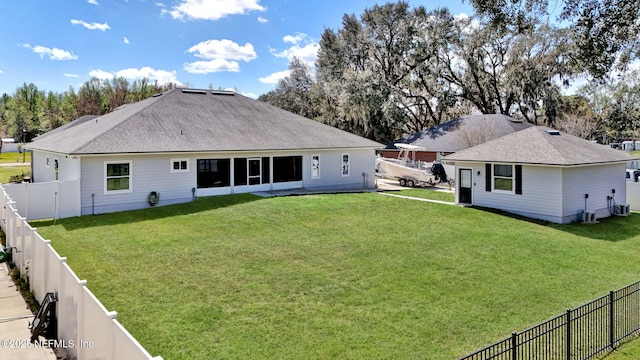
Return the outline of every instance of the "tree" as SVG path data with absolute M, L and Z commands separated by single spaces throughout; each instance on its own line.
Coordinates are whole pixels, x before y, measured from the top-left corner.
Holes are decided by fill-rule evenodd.
M 85 115 L 99 115 L 103 114 L 102 99 L 103 96 L 101 79 L 94 77 L 81 86 L 78 92 L 77 116 L 81 117 Z
M 6 131 L 8 135 L 19 141 L 30 141 L 31 137 L 39 132 L 36 130 L 41 128 L 41 122 L 43 114 L 42 104 L 44 96 L 33 83 L 28 84 L 24 83 L 22 87 L 18 88 L 11 99 L 6 103 L 5 121 Z
M 359 19 L 354 15 L 344 15 L 341 29 L 337 31 L 326 29 L 322 35 L 316 68 L 317 84 L 312 90 L 318 111 L 318 120 L 381 142 L 387 142 L 405 133 L 415 132 L 447 120 L 459 113 L 456 89 L 440 77 L 441 69 L 437 54 L 447 51 L 448 44 L 456 36 L 451 24 L 454 17 L 446 10 L 426 11 L 422 6 L 411 9 L 405 1 L 367 8 Z
M 120 106 L 126 103 L 129 92 L 129 83 L 124 77 L 115 77 L 111 80 L 104 80 L 102 86 L 102 96 L 101 113 L 108 113 Z
M 506 30 L 499 32 L 487 24 L 475 23 L 470 19 L 459 19 L 459 40 L 450 41 L 451 50 L 440 54 L 441 62 L 447 70 L 442 76 L 459 89 L 459 96 L 473 104 L 481 112 L 487 114 L 501 114 L 523 118 L 532 123 L 551 125 L 557 116 L 557 106 L 560 95 L 558 81 L 572 76 L 571 69 L 563 55 L 567 50 L 565 31 L 542 24 L 533 32 L 525 34 L 518 34 Z
M 275 89 L 259 97 L 258 100 L 266 102 L 299 115 L 311 118 L 315 117 L 314 107 L 312 102 L 310 90 L 314 83 L 313 75 L 309 66 L 296 57 L 293 57 L 289 64 L 290 75 L 279 81 Z
M 590 105 L 598 119 L 599 123 L 599 134 L 605 144 L 611 141 L 618 142 L 626 140 L 634 140 L 640 138 L 640 72 L 636 71 L 632 71 L 627 73 L 617 81 L 603 85 L 595 83 L 586 86 L 580 89 L 580 93 L 589 100 Z
M 554 124 L 554 128 L 585 139 L 595 139 L 599 137 L 598 131 L 600 127 L 599 118 L 592 109 L 587 98 L 581 95 L 571 95 L 562 97 L 558 107 L 558 116 Z
M 62 94 L 60 109 L 61 115 L 63 120 L 62 123 L 65 124 L 78 118 L 78 114 L 77 110 L 78 106 L 78 98 L 72 86 L 70 86 L 68 90 Z
M 0 98 L 0 138 L 4 137 L 7 135 L 6 126 L 8 119 L 7 112 L 9 108 L 9 103 L 12 99 L 8 94 L 4 93 L 3 94 Z
M 640 44 L 636 35 L 640 32 L 640 2 L 631 0 L 564 0 L 561 13 L 555 20 L 559 23 L 566 23 L 572 38 L 573 50 L 567 54 L 571 58 L 571 62 L 579 71 L 583 71 L 600 80 L 605 79 L 613 67 L 625 68 L 631 61 L 640 57 Z M 558 6 L 557 2 L 548 0 L 506 0 L 502 1 L 486 0 L 468 0 L 476 10 L 477 14 L 490 20 L 492 27 L 501 31 L 508 28 L 518 33 L 530 33 L 538 22 L 550 23 L 547 8 Z
M 44 99 L 43 108 L 43 116 L 40 129 L 33 129 L 39 134 L 49 131 L 58 127 L 65 123 L 65 122 L 62 116 L 61 107 L 60 109 L 62 95 L 57 95 L 53 92 L 49 91 Z

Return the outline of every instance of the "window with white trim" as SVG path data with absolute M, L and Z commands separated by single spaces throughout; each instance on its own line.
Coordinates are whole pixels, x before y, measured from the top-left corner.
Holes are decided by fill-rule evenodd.
M 514 176 L 513 165 L 509 164 L 494 164 L 493 175 L 493 190 L 511 192 L 513 192 L 515 187 L 514 182 L 515 177 Z
M 187 159 L 171 159 L 171 173 L 189 172 L 189 160 Z
M 130 161 L 121 161 L 119 162 L 105 162 L 104 172 L 105 176 L 105 193 L 112 193 L 131 192 L 132 190 L 131 174 L 132 162 Z

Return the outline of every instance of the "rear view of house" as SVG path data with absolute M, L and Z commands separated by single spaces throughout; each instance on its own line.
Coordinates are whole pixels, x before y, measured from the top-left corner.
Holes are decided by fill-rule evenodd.
M 45 196 L 67 196 L 67 200 L 78 198 L 78 210 L 63 216 L 94 214 L 186 202 L 200 196 L 289 189 L 349 189 L 374 187 L 375 150 L 380 144 L 232 92 L 185 89 L 175 89 L 133 104 L 125 105 L 106 115 L 84 117 L 39 137 L 25 147 L 32 151 L 32 185 L 48 182 L 67 184 L 63 194 L 49 194 Z

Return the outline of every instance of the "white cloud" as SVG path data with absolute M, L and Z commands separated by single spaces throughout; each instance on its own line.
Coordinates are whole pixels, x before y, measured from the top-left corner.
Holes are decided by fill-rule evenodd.
M 90 4 L 96 5 L 99 5 L 98 1 L 96 0 L 88 0 L 86 1 Z
M 2 72 L 4 71 L 0 70 L 0 74 L 4 73 Z
M 208 40 L 197 44 L 191 47 L 187 52 L 194 53 L 196 57 L 208 59 L 226 59 L 250 61 L 256 58 L 257 56 L 251 43 L 247 43 L 242 46 L 230 40 L 224 39 L 220 40 Z
M 151 82 L 156 81 L 160 84 L 174 83 L 179 86 L 183 85 L 176 77 L 176 71 L 158 70 L 147 66 L 139 69 L 134 68 L 130 68 L 117 71 L 115 73 L 98 69 L 90 71 L 89 76 L 104 80 L 110 80 L 116 77 L 122 77 L 126 79 L 133 80 L 144 78 L 148 78 Z
M 123 77 L 129 79 L 134 79 L 147 78 L 153 81 L 157 80 L 160 83 L 165 83 L 172 82 L 177 84 L 181 84 L 176 78 L 176 71 L 157 70 L 147 66 L 139 69 L 131 68 L 121 70 L 116 72 L 116 77 Z
M 110 80 L 115 76 L 113 73 L 101 70 L 102 69 L 96 69 L 98 70 L 93 70 L 89 72 L 89 74 L 92 78 L 94 77 L 100 79 L 105 79 Z
M 95 23 L 88 23 L 82 20 L 72 19 L 71 18 L 71 23 L 74 25 L 81 25 L 90 30 L 99 30 L 104 32 L 105 31 L 112 28 L 105 22 L 104 24 Z
M 182 66 L 184 70 L 190 73 L 200 74 L 204 74 L 218 72 L 239 72 L 239 65 L 237 61 L 231 61 L 223 59 L 213 59 L 215 60 L 202 61 L 198 61 L 190 63 L 186 63 Z
M 207 73 L 228 71 L 229 72 L 239 72 L 239 64 L 237 60 L 241 60 L 247 62 L 256 58 L 257 56 L 252 44 L 248 43 L 242 46 L 230 40 L 223 39 L 221 40 L 208 40 L 197 44 L 191 47 L 187 52 L 193 53 L 195 57 L 206 59 L 206 61 L 198 61 L 190 63 L 185 63 L 183 66 L 184 70 L 190 73 L 206 74 Z
M 77 78 L 78 76 L 77 74 L 65 73 L 64 72 L 64 76 L 67 77 L 73 78 Z
M 257 18 L 258 22 L 263 23 L 268 23 L 269 21 L 268 19 L 261 17 L 259 17 Z
M 284 71 L 277 72 L 269 75 L 268 76 L 259 78 L 259 81 L 266 84 L 277 84 L 280 80 L 285 78 L 289 76 L 291 72 L 290 70 L 286 70 Z
M 130 42 L 127 37 L 123 37 L 123 41 L 125 44 L 129 44 Z
M 317 58 L 317 53 L 320 47 L 318 43 L 304 33 L 298 33 L 295 35 L 288 35 L 283 37 L 283 42 L 294 44 L 289 48 L 278 52 L 276 49 L 270 48 L 271 54 L 279 58 L 286 58 L 290 61 L 294 57 L 298 58 L 312 67 L 313 67 Z
M 318 43 L 311 43 L 303 46 L 295 45 L 291 47 L 280 52 L 278 52 L 274 49 L 270 49 L 270 52 L 275 56 L 281 58 L 286 58 L 290 60 L 294 57 L 298 58 L 310 66 L 314 66 L 315 62 L 317 58 L 317 54 L 320 47 Z
M 79 58 L 72 53 L 68 51 L 56 48 L 51 49 L 43 46 L 37 45 L 33 47 L 28 44 L 23 44 L 22 46 L 30 49 L 34 52 L 40 55 L 41 59 L 46 55 L 52 60 L 75 60 Z
M 169 14 L 172 18 L 182 20 L 217 20 L 233 14 L 243 14 L 249 11 L 265 11 L 266 9 L 259 4 L 259 0 L 181 0 L 179 5 L 172 7 L 171 10 L 162 9 L 160 14 Z
M 304 40 L 310 39 L 307 34 L 301 33 L 296 33 L 296 35 L 295 36 L 289 35 L 284 36 L 282 40 L 286 43 L 289 43 L 296 44 Z
M 242 95 L 253 99 L 256 99 L 260 96 L 254 93 L 248 92 L 246 92 L 240 91 L 240 95 L 241 93 Z M 238 92 L 238 90 L 234 90 L 237 92 Z

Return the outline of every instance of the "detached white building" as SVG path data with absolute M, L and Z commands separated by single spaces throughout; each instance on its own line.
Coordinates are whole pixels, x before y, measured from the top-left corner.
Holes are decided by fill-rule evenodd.
M 175 89 L 135 103 L 122 106 L 103 116 L 85 116 L 35 139 L 24 147 L 32 152 L 32 185 L 56 182 L 63 184 L 64 190 L 52 190 L 42 196 L 55 198 L 57 207 L 60 202 L 77 202 L 77 211 L 63 211 L 62 217 L 137 209 L 153 206 L 188 202 L 199 196 L 291 189 L 357 189 L 374 187 L 375 151 L 381 144 L 232 92 L 186 89 Z
M 545 220 L 556 223 L 568 223 L 605 217 L 621 211 L 619 207 L 626 205 L 625 163 L 637 158 L 623 151 L 617 150 L 548 128 L 535 126 L 464 150 L 445 157 L 443 161 L 456 165 L 456 202 L 497 209 L 532 218 Z

